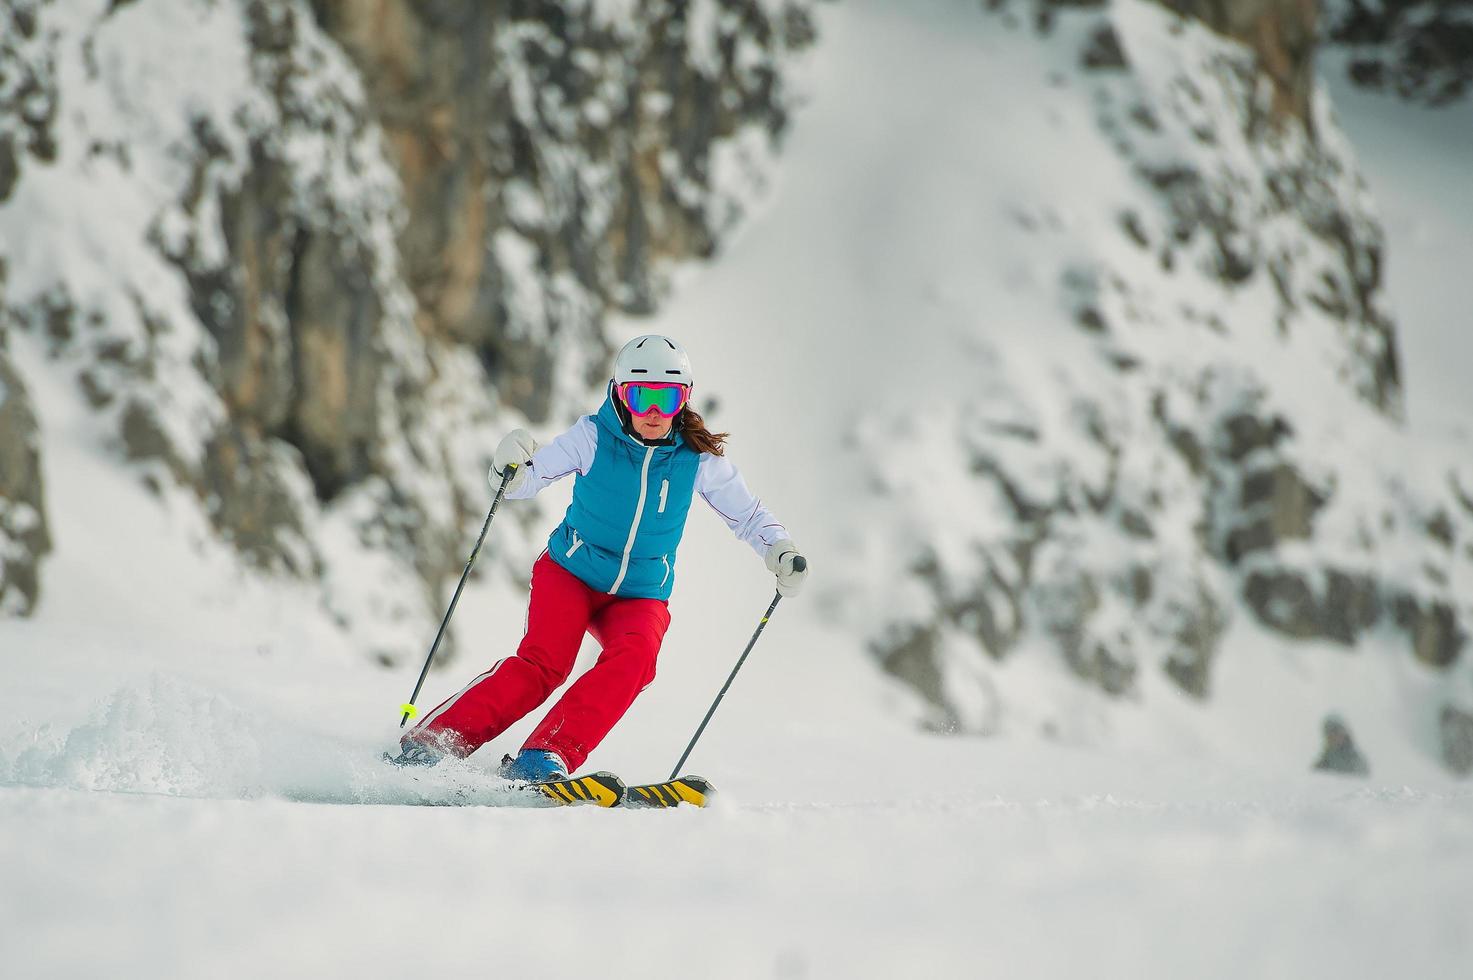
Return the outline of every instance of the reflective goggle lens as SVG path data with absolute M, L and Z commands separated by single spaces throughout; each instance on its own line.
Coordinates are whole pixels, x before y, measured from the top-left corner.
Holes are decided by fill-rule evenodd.
M 623 387 L 623 395 L 626 404 L 635 415 L 645 415 L 653 408 L 663 416 L 673 416 L 678 413 L 685 401 L 687 390 L 683 385 L 670 384 L 652 385 L 635 382 L 628 382 Z

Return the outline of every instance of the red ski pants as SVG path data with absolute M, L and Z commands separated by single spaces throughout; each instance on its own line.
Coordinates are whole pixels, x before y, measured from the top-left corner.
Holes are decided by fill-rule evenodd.
M 533 566 L 526 632 L 514 657 L 505 658 L 428 714 L 405 738 L 438 745 L 462 756 L 469 755 L 543 703 L 569 677 L 586 630 L 603 646 L 598 661 L 569 687 L 522 747 L 556 751 L 572 772 L 578 769 L 654 677 L 657 656 L 670 620 L 666 601 L 646 598 L 620 598 L 592 589 L 544 553 Z

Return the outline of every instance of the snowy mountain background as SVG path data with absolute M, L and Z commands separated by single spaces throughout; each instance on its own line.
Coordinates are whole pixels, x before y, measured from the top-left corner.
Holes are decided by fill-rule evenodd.
M 1457 976 L 1473 951 L 1461 922 L 1473 825 L 1473 672 L 1466 652 L 1473 523 L 1463 266 L 1473 244 L 1473 215 L 1462 202 L 1473 113 L 1455 80 L 1418 62 L 1431 4 L 1345 4 L 1148 2 L 599 2 L 493 5 L 220 0 L 8 0 L 0 9 L 0 725 L 0 937 L 19 976 L 319 974 L 452 969 L 554 949 L 513 972 L 732 976 L 1046 975 Z M 725 791 L 716 811 L 632 814 L 395 805 L 500 799 L 486 771 L 535 717 L 474 758 L 417 783 L 377 765 L 490 497 L 482 475 L 497 437 L 518 423 L 550 436 L 596 403 L 612 349 L 648 330 L 679 336 L 697 365 L 697 405 L 732 435 L 733 458 L 813 560 L 813 589 L 783 604 L 690 762 Z M 591 762 L 637 780 L 668 772 L 772 595 L 766 570 L 699 508 L 692 515 L 659 678 Z M 529 564 L 568 497 L 566 486 L 500 514 L 422 700 L 434 704 L 517 643 Z M 1344 722 L 1371 766 L 1369 781 L 1311 773 L 1328 715 Z

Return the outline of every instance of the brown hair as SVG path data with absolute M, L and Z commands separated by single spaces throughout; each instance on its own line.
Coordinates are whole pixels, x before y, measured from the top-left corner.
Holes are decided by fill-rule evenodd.
M 687 444 L 694 450 L 718 456 L 724 455 L 723 443 L 729 437 L 729 433 L 713 433 L 709 431 L 702 417 L 687 404 L 676 418 L 675 425 Z

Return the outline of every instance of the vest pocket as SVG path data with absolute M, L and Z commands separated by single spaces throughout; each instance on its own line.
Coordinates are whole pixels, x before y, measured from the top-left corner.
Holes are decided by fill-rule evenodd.
M 657 513 L 662 513 L 665 511 L 669 487 L 669 480 L 667 479 L 662 481 L 659 499 L 659 503 Z
M 571 547 L 565 552 L 565 557 L 571 557 L 584 543 L 576 531 L 570 528 L 570 531 L 573 543 Z
M 665 574 L 659 586 L 663 588 L 668 580 L 671 572 L 671 567 L 668 559 L 668 555 L 661 557 L 661 559 L 665 567 Z

